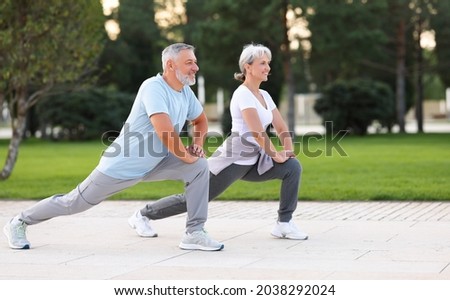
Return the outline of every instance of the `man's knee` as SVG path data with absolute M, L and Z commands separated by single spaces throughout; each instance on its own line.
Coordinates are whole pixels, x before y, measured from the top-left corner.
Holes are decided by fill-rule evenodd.
M 202 172 L 207 171 L 209 174 L 209 170 L 208 163 L 206 159 L 207 158 L 199 158 L 194 164 L 197 171 Z

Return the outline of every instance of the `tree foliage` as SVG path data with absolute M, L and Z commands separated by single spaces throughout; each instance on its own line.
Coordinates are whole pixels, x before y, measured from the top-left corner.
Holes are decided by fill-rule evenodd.
M 434 66 L 438 67 L 443 81 L 448 68 L 450 51 L 448 46 L 449 34 L 449 6 L 448 1 L 427 0 L 396 0 L 362 1 L 358 0 L 348 1 L 341 0 L 327 1 L 305 1 L 312 9 L 310 13 L 306 15 L 312 34 L 311 38 L 312 48 L 309 64 L 314 82 L 318 87 L 319 91 L 328 84 L 339 79 L 365 78 L 383 81 L 395 90 L 396 100 L 396 113 L 395 120 L 401 131 L 405 131 L 405 113 L 416 103 L 416 108 L 419 113 L 423 99 L 423 78 L 435 73 Z M 423 49 L 417 46 L 421 35 L 425 30 L 432 30 L 436 32 L 438 64 L 428 59 L 433 55 L 423 56 Z M 422 114 L 417 114 L 418 123 L 421 123 Z
M 442 81 L 446 87 L 450 87 L 450 71 L 449 73 L 450 65 L 450 1 L 437 1 L 435 4 L 436 9 L 435 12 L 436 14 L 430 20 L 430 25 L 431 29 L 435 32 L 436 48 L 436 54 L 438 62 L 437 67 L 437 71 L 439 74 Z
M 103 72 L 100 78 L 100 85 L 111 85 L 123 92 L 135 93 L 141 84 L 145 79 L 154 75 L 162 69 L 161 64 L 161 51 L 167 44 L 165 39 L 161 37 L 160 30 L 155 21 L 155 10 L 153 1 L 143 0 L 121 0 L 118 12 L 111 17 L 119 24 L 120 30 L 120 34 L 116 40 L 109 40 L 101 56 L 100 63 Z
M 83 140 L 116 137 L 128 115 L 132 105 L 134 97 L 132 94 L 118 92 L 113 89 L 97 88 L 90 88 L 69 93 L 66 97 L 55 96 L 46 98 L 37 105 L 37 114 L 41 127 L 41 131 L 45 138 L 55 139 L 76 140 Z
M 387 21 L 381 16 L 386 16 L 387 10 L 387 2 L 383 0 L 362 2 L 358 1 L 319 1 L 310 1 L 310 12 L 306 14 L 309 29 L 312 33 L 310 40 L 312 45 L 310 63 L 313 80 L 320 88 L 338 79 L 351 79 L 357 77 L 371 77 L 371 69 L 364 64 L 365 61 L 376 62 L 382 61 L 386 54 L 383 47 L 389 38 L 382 25 Z
M 73 82 L 89 76 L 103 47 L 104 30 L 100 2 L 87 0 L 67 2 L 56 0 L 5 0 L 0 3 L 0 95 L 8 105 L 11 116 L 12 135 L 5 165 L 0 175 L 0 179 L 5 179 L 9 177 L 17 159 L 19 146 L 25 130 L 27 112 L 45 95 L 53 91 L 56 86 Z
M 200 67 L 200 73 L 204 75 L 209 92 L 211 98 L 219 86 L 231 93 L 239 83 L 233 79 L 233 74 L 239 71 L 238 63 L 239 57 L 244 45 L 251 43 L 260 43 L 266 45 L 272 51 L 271 74 L 267 83 L 263 86 L 273 97 L 278 102 L 284 80 L 281 52 L 281 46 L 283 42 L 283 27 L 281 11 L 283 2 L 278 0 L 249 0 L 235 1 L 231 0 L 213 1 L 189 0 L 186 4 L 186 10 L 188 22 L 183 28 L 184 39 L 196 46 Z
M 375 120 L 385 127 L 389 127 L 392 116 L 394 112 L 394 100 L 392 90 L 385 83 L 362 79 L 354 79 L 356 80 L 344 81 L 338 80 L 326 86 L 324 90 L 323 95 L 316 103 L 314 108 L 317 113 L 322 116 L 324 122 L 331 121 L 335 131 L 346 130 L 358 135 L 365 135 L 369 126 Z
M 74 3 L 66 3 L 55 0 L 44 1 L 40 0 L 4 0 L 0 5 L 0 73 L 1 77 L 0 86 L 2 91 L 10 103 L 14 99 L 13 95 L 16 91 L 26 87 L 33 90 L 38 90 L 43 87 L 48 89 L 58 83 L 77 80 L 80 76 L 92 69 L 92 64 L 102 50 L 103 44 L 101 40 L 104 35 L 103 22 L 99 3 L 92 1 L 78 1 Z M 37 101 L 33 101 L 27 105 L 32 105 Z

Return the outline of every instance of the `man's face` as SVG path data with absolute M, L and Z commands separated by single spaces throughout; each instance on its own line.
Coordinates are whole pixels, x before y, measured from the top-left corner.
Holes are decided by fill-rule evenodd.
M 199 69 L 196 57 L 193 51 L 189 50 L 182 50 L 174 63 L 175 73 L 177 79 L 184 85 L 193 85 L 197 82 L 195 76 Z

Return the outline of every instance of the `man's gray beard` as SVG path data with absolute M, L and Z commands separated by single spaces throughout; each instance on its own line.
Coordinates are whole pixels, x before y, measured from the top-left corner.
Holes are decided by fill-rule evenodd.
M 188 75 L 184 75 L 179 72 L 179 70 L 177 70 L 175 71 L 176 75 L 176 78 L 184 85 L 190 85 L 190 86 L 195 84 L 196 83 L 195 76 L 193 80 L 190 79 Z

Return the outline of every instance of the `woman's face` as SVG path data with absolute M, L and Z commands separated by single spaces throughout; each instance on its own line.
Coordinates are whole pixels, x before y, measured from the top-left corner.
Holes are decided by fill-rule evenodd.
M 271 69 L 270 66 L 270 61 L 266 54 L 262 56 L 254 59 L 253 63 L 249 64 L 246 65 L 246 77 L 252 77 L 257 80 L 261 81 L 266 81 L 268 80 L 268 76 Z

